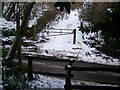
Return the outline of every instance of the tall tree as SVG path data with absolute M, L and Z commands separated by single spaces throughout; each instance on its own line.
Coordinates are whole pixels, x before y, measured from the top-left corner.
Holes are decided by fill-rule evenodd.
M 83 19 L 88 19 L 93 23 L 101 20 L 102 17 L 105 13 L 107 8 L 111 6 L 112 3 L 110 2 L 85 2 L 83 6 L 82 12 L 80 13 L 82 13 L 81 16 Z
M 29 18 L 30 14 L 34 4 L 36 3 L 34 2 L 30 2 L 32 3 L 28 3 L 26 8 L 23 14 L 22 21 L 22 23 L 20 27 L 20 31 L 22 32 L 26 32 L 27 30 L 27 25 Z M 16 34 L 16 39 L 14 41 L 14 43 L 13 43 L 11 48 L 8 53 L 6 57 L 6 59 L 11 61 L 11 59 L 12 61 L 14 57 L 17 49 L 18 48 L 17 44 L 19 43 L 19 36 L 20 35 Z M 25 34 L 21 33 L 21 37 Z M 17 31 L 18 33 L 18 30 Z
M 2 17 L 2 9 L 1 6 L 2 8 L 2 3 L 0 1 L 0 17 Z

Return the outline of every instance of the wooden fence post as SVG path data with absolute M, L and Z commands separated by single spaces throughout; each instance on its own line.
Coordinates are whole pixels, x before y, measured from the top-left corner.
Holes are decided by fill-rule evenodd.
M 76 60 L 70 60 L 69 65 L 71 65 L 72 66 L 75 61 Z
M 108 67 L 84 67 L 80 66 L 82 67 L 77 67 L 73 66 L 73 62 L 76 60 L 71 60 L 67 66 L 66 65 L 65 70 L 67 70 L 66 77 L 65 85 L 64 86 L 65 90 L 72 90 L 70 89 L 74 90 L 73 89 L 77 90 L 75 89 L 79 90 L 77 89 L 82 90 L 80 89 L 84 90 L 82 89 L 86 90 L 90 89 L 91 90 L 95 89 L 94 90 L 100 89 L 103 90 L 110 90 L 108 89 L 113 90 L 119 90 L 120 89 L 119 82 L 117 85 L 119 86 L 104 86 L 100 85 L 102 86 L 98 85 L 72 85 L 71 82 L 71 76 L 72 76 L 71 72 L 74 71 L 101 71 L 105 72 L 103 71 L 107 72 L 105 71 L 110 72 L 120 73 L 119 70 L 120 72 L 120 67 L 118 66 L 114 66 L 110 67 L 112 66 Z
M 71 65 L 67 65 L 65 69 L 67 70 L 66 76 L 65 87 L 64 85 L 65 89 L 66 90 L 70 90 L 71 84 L 71 75 L 72 77 L 71 72 L 71 68 L 72 66 Z
M 34 41 L 38 39 L 36 39 L 37 32 L 35 24 L 32 29 L 32 36 Z
M 33 72 L 32 67 L 32 59 L 29 55 L 28 57 L 28 76 L 29 80 L 32 80 L 33 79 L 32 70 Z
M 49 36 L 49 29 L 48 27 L 47 36 Z
M 74 29 L 73 32 L 74 36 L 73 37 L 73 44 L 77 43 L 76 42 L 76 29 Z
M 75 60 L 72 60 L 68 63 L 70 64 L 66 66 L 65 69 L 66 70 L 67 70 L 66 76 L 65 87 L 64 85 L 65 89 L 66 90 L 70 90 L 71 88 L 71 76 L 72 78 L 71 70 L 73 62 L 75 62 Z
M 60 29 L 60 35 L 62 35 L 62 29 Z

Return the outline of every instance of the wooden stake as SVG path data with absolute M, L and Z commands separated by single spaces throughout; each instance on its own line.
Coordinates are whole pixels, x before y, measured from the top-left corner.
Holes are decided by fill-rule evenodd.
M 76 29 L 74 29 L 73 32 L 74 36 L 73 37 L 73 44 L 76 44 Z

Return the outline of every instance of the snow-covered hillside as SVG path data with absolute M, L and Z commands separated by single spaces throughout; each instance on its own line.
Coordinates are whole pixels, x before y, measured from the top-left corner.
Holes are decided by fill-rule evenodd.
M 112 65 L 119 65 L 119 60 L 111 57 L 107 56 L 104 54 L 98 51 L 94 48 L 91 48 L 89 43 L 95 42 L 93 40 L 89 40 L 90 37 L 95 37 L 100 43 L 104 43 L 104 41 L 101 37 L 100 32 L 96 33 L 83 33 L 79 30 L 80 24 L 79 16 L 80 10 L 78 9 L 72 10 L 70 14 L 64 14 L 64 16 L 63 18 L 58 20 L 57 23 L 54 20 L 51 24 L 50 22 L 50 28 L 55 28 L 53 29 L 49 29 L 52 31 L 56 31 L 54 29 L 71 29 L 76 29 L 77 31 L 76 44 L 73 44 L 73 34 L 64 35 L 54 36 L 47 36 L 46 34 L 46 38 L 50 39 L 47 42 L 43 43 L 38 43 L 36 44 L 39 49 L 39 53 L 45 55 L 52 55 L 61 58 L 75 57 L 76 60 L 81 60 L 86 62 L 90 62 L 103 64 Z M 39 42 L 41 39 L 41 37 L 39 37 L 38 40 Z M 45 52 L 46 50 L 48 51 L 47 53 Z M 39 36 L 41 33 L 38 34 L 38 35 Z M 65 31 L 67 30 L 63 30 Z

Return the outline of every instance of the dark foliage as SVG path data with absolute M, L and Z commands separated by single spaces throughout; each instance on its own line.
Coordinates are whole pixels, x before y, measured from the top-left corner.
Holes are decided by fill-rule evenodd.
M 120 16 L 120 2 L 118 3 L 114 3 L 112 7 L 111 8 L 110 7 L 111 11 L 107 10 L 104 16 L 100 22 L 96 23 L 96 28 L 99 29 L 103 30 L 103 34 L 106 35 L 107 35 L 108 38 L 112 37 L 115 38 L 119 38 L 120 36 L 120 32 L 119 34 L 120 26 L 119 28 L 120 22 L 119 24 Z
M 65 8 L 67 12 L 68 13 L 70 14 L 70 11 L 71 3 L 74 4 L 76 3 L 74 2 L 57 2 L 53 5 L 56 7 L 60 7 L 60 11 L 62 12 Z
M 28 79 L 27 76 L 26 76 L 24 71 L 20 72 L 19 70 L 18 63 L 14 62 L 11 62 L 11 63 L 4 60 L 4 62 L 2 62 L 2 63 L 4 67 L 3 71 L 2 72 L 2 76 L 3 84 L 2 82 L 3 88 L 3 89 L 8 90 L 12 90 L 21 89 L 28 88 L 28 87 L 27 83 L 26 83 Z
M 102 30 L 102 34 L 103 34 L 105 40 L 105 44 L 103 46 L 100 50 L 101 50 L 107 54 L 112 56 L 115 57 L 120 57 L 120 46 L 119 48 L 120 44 L 120 30 L 119 32 L 120 28 L 120 21 L 119 23 L 120 17 L 120 2 L 116 2 L 118 3 L 113 3 L 113 4 L 108 10 L 107 9 L 105 14 L 101 20 L 101 21 L 95 23 L 93 27 L 93 31 L 95 31 Z

